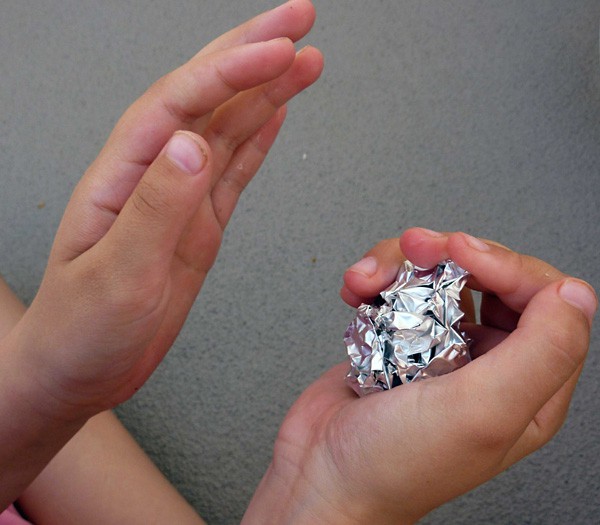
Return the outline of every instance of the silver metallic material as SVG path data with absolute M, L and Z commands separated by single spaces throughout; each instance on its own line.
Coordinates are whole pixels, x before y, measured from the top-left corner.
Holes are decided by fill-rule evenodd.
M 363 304 L 358 308 L 356 317 L 347 329 L 344 338 L 351 364 L 347 379 L 351 387 L 361 396 L 378 391 L 386 390 L 405 383 L 448 373 L 470 362 L 470 357 L 466 336 L 459 331 L 459 322 L 464 314 L 459 308 L 460 294 L 469 274 L 449 259 L 431 269 L 422 269 L 406 261 L 395 282 L 381 294 L 372 305 Z

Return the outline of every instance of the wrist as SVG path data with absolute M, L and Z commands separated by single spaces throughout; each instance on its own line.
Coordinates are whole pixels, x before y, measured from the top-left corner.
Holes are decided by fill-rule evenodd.
M 0 343 L 0 420 L 2 424 L 0 428 L 0 509 L 15 500 L 21 493 L 37 476 L 54 456 L 84 424 L 87 418 L 83 416 L 77 417 L 41 388 L 37 381 L 30 363 L 11 332 Z
M 43 350 L 37 351 L 33 347 L 36 343 L 21 335 L 26 331 L 19 323 L 0 343 L 0 388 L 12 407 L 15 414 L 19 411 L 41 424 L 68 426 L 72 424 L 78 425 L 95 415 L 94 411 L 70 402 L 53 385 L 53 381 L 48 372 L 46 361 Z
M 350 492 L 345 491 L 343 485 L 337 481 L 325 464 L 320 467 L 305 465 L 299 468 L 295 465 L 280 465 L 280 462 L 270 464 L 255 493 L 242 520 L 242 525 L 266 524 L 278 524 L 310 525 L 317 523 L 324 525 L 360 525 L 373 523 L 374 517 L 378 523 L 387 524 L 386 518 L 375 509 L 363 505 L 364 500 L 353 497 Z M 413 522 L 411 521 L 391 520 L 396 525 Z M 310 482 L 312 478 L 317 482 Z
M 297 479 L 290 480 L 280 474 L 271 462 L 250 503 L 242 521 L 242 525 L 268 524 L 295 524 L 300 525 L 318 523 L 325 525 L 335 525 L 339 523 L 352 524 L 359 523 L 339 516 L 328 502 L 328 498 L 319 493 L 313 486 Z
M 73 345 L 64 345 L 59 336 L 59 330 L 45 329 L 43 321 L 38 316 L 31 315 L 33 304 L 19 322 L 3 341 L 0 349 L 2 362 L 9 368 L 10 381 L 21 402 L 28 405 L 40 420 L 45 420 L 50 424 L 54 422 L 63 425 L 82 424 L 91 417 L 113 406 L 109 406 L 99 394 L 97 403 L 92 401 L 96 398 L 89 396 L 83 397 L 82 393 L 90 391 L 88 385 L 78 377 L 84 374 L 81 364 L 69 357 L 76 354 Z M 76 372 L 65 373 L 65 369 Z
M 380 477 L 374 471 L 376 466 L 361 469 L 356 460 L 348 470 L 347 461 L 342 461 L 343 465 L 338 464 L 326 447 L 315 445 L 303 451 L 277 440 L 273 459 L 255 492 L 242 521 L 242 525 L 265 524 L 291 524 L 356 525 L 371 524 L 374 520 L 383 525 L 404 525 L 413 524 L 429 510 L 418 511 L 413 505 L 402 504 L 402 498 L 397 486 L 382 487 Z M 367 480 L 375 473 L 375 479 Z

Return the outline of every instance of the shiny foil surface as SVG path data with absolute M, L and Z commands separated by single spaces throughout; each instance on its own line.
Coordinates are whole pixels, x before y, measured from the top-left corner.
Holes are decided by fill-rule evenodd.
M 469 362 L 470 358 L 466 336 L 459 331 L 459 322 L 464 314 L 459 308 L 460 294 L 469 274 L 449 259 L 431 269 L 422 269 L 406 261 L 395 282 L 381 293 L 373 304 L 363 304 L 358 308 L 356 316 L 347 329 L 344 338 L 351 364 L 347 379 L 351 387 L 360 395 L 389 389 L 409 382 L 449 373 Z

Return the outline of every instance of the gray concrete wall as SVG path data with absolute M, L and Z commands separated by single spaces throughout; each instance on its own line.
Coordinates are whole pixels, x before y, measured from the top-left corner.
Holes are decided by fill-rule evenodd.
M 349 2 L 317 0 L 318 20 L 309 41 L 324 50 L 327 68 L 319 83 L 291 104 L 288 120 L 266 165 L 240 202 L 217 262 L 175 347 L 144 389 L 117 412 L 159 466 L 211 524 L 236 523 L 268 463 L 277 426 L 296 397 L 322 371 L 345 357 L 341 337 L 353 313 L 337 298 L 343 270 L 378 239 L 397 235 L 409 225 L 466 230 L 547 260 L 599 287 L 600 91 L 598 32 L 600 5 L 596 0 L 426 0 L 368 0 Z M 98 151 L 118 116 L 148 85 L 226 29 L 276 3 L 262 0 L 130 0 L 3 0 L 0 10 L 0 270 L 24 300 L 31 300 L 39 284 L 52 238 L 73 186 Z M 600 412 L 598 331 L 565 427 L 551 444 L 497 479 L 431 514 L 424 523 L 559 523 L 598 524 L 600 479 Z

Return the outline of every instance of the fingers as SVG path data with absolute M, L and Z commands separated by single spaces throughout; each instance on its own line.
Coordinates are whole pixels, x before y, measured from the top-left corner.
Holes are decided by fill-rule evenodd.
M 411 228 L 404 233 L 400 239 L 400 245 L 407 258 L 416 265 L 425 268 L 431 268 L 440 262 L 448 258 L 447 246 L 448 238 L 447 234 L 434 231 L 422 228 Z
M 62 258 L 73 258 L 89 249 L 107 232 L 148 165 L 174 131 L 183 127 L 194 127 L 188 122 L 211 106 L 231 97 L 234 91 L 231 74 L 241 79 L 245 70 L 253 68 L 264 72 L 251 74 L 255 81 L 281 76 L 281 82 L 266 83 L 265 91 L 250 91 L 254 97 L 244 97 L 226 107 L 216 121 L 212 140 L 217 147 L 225 143 L 231 148 L 234 143 L 242 144 L 269 120 L 281 105 L 317 79 L 322 68 L 322 57 L 318 51 L 311 49 L 297 56 L 289 39 L 257 44 L 250 52 L 237 55 L 238 48 L 223 53 L 234 53 L 224 61 L 227 65 L 217 65 L 213 59 L 212 67 L 204 68 L 207 76 L 200 75 L 202 68 L 189 64 L 173 73 L 171 80 L 164 80 L 153 87 L 127 111 L 115 129 L 107 144 L 78 187 L 69 205 L 78 234 L 66 239 L 59 248 L 63 250 Z M 219 161 L 219 175 L 235 151 L 220 146 L 220 151 L 228 150 Z M 189 88 L 189 99 L 184 96 L 179 84 L 188 82 L 182 77 L 194 79 L 195 89 Z M 254 114 L 242 106 L 248 103 L 256 105 Z M 245 117 L 258 119 L 239 124 Z M 236 84 L 239 89 L 249 86 L 245 84 Z M 279 75 L 285 67 L 289 70 L 283 75 Z M 228 123 L 233 123 L 233 130 L 228 129 Z M 228 67 L 231 73 L 228 77 L 225 71 Z M 252 59 L 246 63 L 244 57 Z M 271 67 L 275 61 L 277 67 Z
M 237 92 L 246 90 L 278 77 L 293 62 L 295 51 L 292 43 L 306 35 L 314 23 L 315 11 L 310 0 L 293 0 L 250 21 L 227 33 L 207 46 L 186 64 L 165 77 L 149 90 L 128 112 L 122 123 L 125 137 L 131 137 L 132 128 L 139 129 L 146 136 L 131 140 L 131 145 L 122 142 L 122 137 L 117 135 L 115 142 L 123 145 L 120 151 L 112 152 L 128 162 L 148 165 L 172 133 L 213 110 Z M 136 150 L 130 148 L 144 143 L 149 144 Z M 154 115 L 151 109 L 155 109 L 158 113 Z M 133 125 L 128 130 L 127 122 Z
M 189 132 L 177 132 L 172 137 L 154 163 L 150 166 L 129 198 L 106 236 L 92 250 L 106 250 L 118 260 L 118 266 L 130 276 L 142 277 L 152 275 L 167 274 L 175 250 L 181 236 L 189 221 L 210 189 L 211 160 L 208 146 L 202 138 Z
M 514 252 L 496 243 L 480 240 L 463 233 L 446 234 L 420 228 L 413 228 L 408 230 L 401 236 L 399 252 L 415 264 L 422 267 L 431 267 L 445 259 L 450 258 L 472 274 L 468 284 L 470 288 L 492 295 L 482 299 L 482 319 L 484 323 L 502 329 L 513 329 L 520 313 L 533 295 L 548 284 L 565 277 L 563 273 L 541 260 Z M 379 278 L 365 280 L 354 277 L 345 280 L 347 290 L 343 293 L 351 300 L 349 292 L 358 297 L 372 297 L 386 285 Z M 391 260 L 382 258 L 370 264 L 381 269 L 381 265 L 386 265 L 386 275 L 390 275 L 397 270 L 402 259 L 398 258 Z M 379 249 L 373 252 L 379 258 L 381 253 Z
M 253 177 L 258 171 L 275 140 L 286 116 L 286 107 L 282 106 L 266 124 L 236 149 L 221 177 L 217 181 L 212 192 L 213 205 L 215 214 L 222 230 L 226 227 L 241 194 Z
M 582 281 L 570 278 L 548 285 L 531 298 L 522 315 L 517 329 L 494 348 L 459 371 L 455 377 L 461 379 L 463 388 L 473 395 L 470 402 L 463 405 L 463 417 L 475 428 L 492 428 L 497 430 L 496 438 L 506 441 L 521 435 L 540 411 L 580 369 L 588 349 L 592 317 L 597 307 L 597 299 L 591 287 Z M 564 418 L 564 412 L 552 415 L 553 420 Z M 562 411 L 566 406 L 564 402 L 560 406 Z
M 475 238 L 463 233 L 452 234 L 448 239 L 447 252 L 454 261 L 472 274 L 469 284 L 471 288 L 496 295 L 507 306 L 517 312 L 522 312 L 529 301 L 539 290 L 550 283 L 566 277 L 564 274 L 545 262 L 530 256 L 519 254 L 501 246 Z
M 397 239 L 387 239 L 379 243 L 365 254 L 363 258 L 347 270 L 344 275 L 344 284 L 340 292 L 342 299 L 351 306 L 358 307 L 361 303 L 370 301 L 380 292 L 393 282 L 398 273 L 399 269 L 405 258 L 401 250 Z
M 536 415 L 516 442 L 503 459 L 500 470 L 504 470 L 546 444 L 559 431 L 567 416 L 569 406 L 583 366 L 582 364 L 560 389 L 542 408 Z
M 564 274 L 548 264 L 536 258 L 516 253 L 494 242 L 481 240 L 463 233 L 441 234 L 418 228 L 414 228 L 404 233 L 400 240 L 400 244 L 407 257 L 417 265 L 428 267 L 443 259 L 450 258 L 472 274 L 467 284 L 470 288 L 484 292 L 481 307 L 481 319 L 484 325 L 510 331 L 514 329 L 521 313 L 532 296 L 549 283 L 565 278 Z
M 229 163 L 232 156 L 236 149 L 272 118 L 276 111 L 293 97 L 316 81 L 320 75 L 323 67 L 323 57 L 317 49 L 307 46 L 298 53 L 291 67 L 274 80 L 240 94 L 221 106 L 215 113 L 204 134 L 213 152 L 215 160 L 215 174 L 220 175 Z
M 417 265 L 424 267 L 431 267 L 447 257 L 446 251 L 447 239 L 446 235 L 422 228 L 414 228 L 409 230 L 399 239 L 389 239 L 381 242 L 365 254 L 364 258 L 347 270 L 344 276 L 344 285 L 340 293 L 344 301 L 350 305 L 356 307 L 362 302 L 367 302 L 388 286 L 396 277 L 403 261 L 407 258 Z
M 400 239 L 389 239 L 380 243 L 365 255 L 363 259 L 348 269 L 344 276 L 344 284 L 340 292 L 342 299 L 351 306 L 356 307 L 364 302 L 369 302 L 396 278 L 402 264 L 406 258 L 401 248 L 401 243 L 405 244 L 413 256 L 411 260 L 420 266 L 431 267 L 447 257 L 446 251 L 447 235 L 420 228 L 412 228 Z M 461 291 L 462 309 L 465 315 L 463 320 L 474 322 L 476 317 L 472 294 L 467 288 Z
M 281 109 L 290 99 L 317 79 L 322 69 L 323 61 L 320 52 L 313 48 L 306 48 L 298 54 L 294 63 L 281 77 L 256 89 L 240 94 L 217 110 L 204 134 L 213 154 L 213 188 L 210 199 L 205 200 L 190 224 L 178 255 L 181 260 L 206 272 L 213 264 L 216 251 L 205 248 L 211 244 L 215 247 L 220 242 L 217 238 L 209 239 L 204 235 L 199 237 L 198 232 L 205 232 L 209 220 L 220 234 L 230 218 L 240 193 L 255 174 L 276 137 L 285 116 L 285 109 Z
M 247 90 L 276 78 L 289 68 L 295 59 L 295 50 L 292 42 L 287 37 L 264 42 L 247 44 L 228 49 L 206 56 L 197 56 L 156 83 L 129 108 L 117 125 L 106 146 L 111 156 L 124 163 L 148 165 L 161 149 L 168 138 L 174 131 L 190 126 L 193 122 L 231 98 L 240 91 Z
M 230 48 L 245 43 L 265 41 L 280 37 L 286 37 L 296 42 L 309 32 L 315 21 L 315 9 L 310 0 L 292 0 L 260 15 L 226 33 L 209 44 L 199 53 L 203 55 Z

